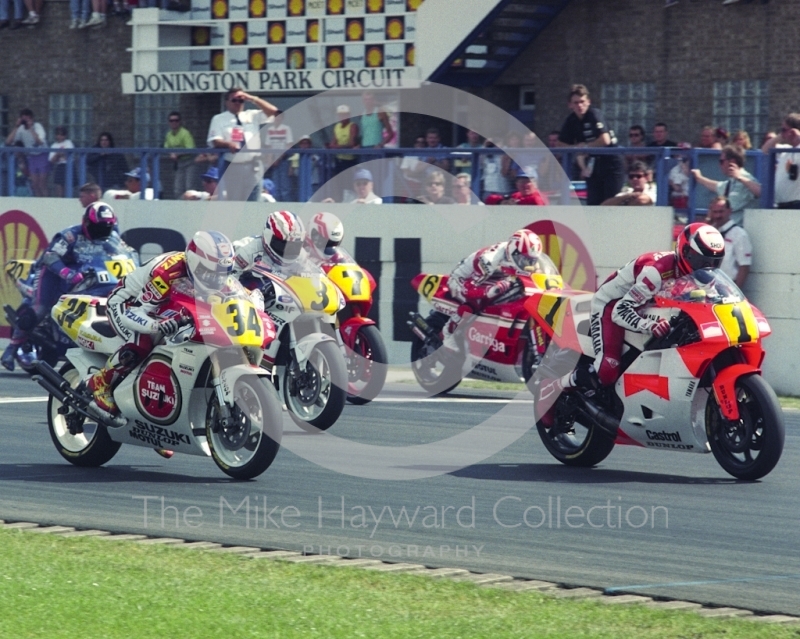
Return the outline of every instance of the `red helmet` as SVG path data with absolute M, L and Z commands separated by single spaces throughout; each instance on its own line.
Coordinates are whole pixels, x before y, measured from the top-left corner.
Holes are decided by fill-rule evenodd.
M 117 224 L 117 218 L 112 208 L 107 204 L 101 201 L 97 201 L 86 207 L 83 217 L 82 224 L 82 229 L 85 236 L 89 239 L 94 240 L 105 239 L 109 237 Z
M 724 239 L 717 229 L 705 223 L 694 223 L 686 226 L 679 235 L 677 241 L 676 252 L 679 275 L 690 274 L 698 270 L 719 268 L 725 253 Z
M 507 260 L 514 263 L 518 268 L 523 269 L 534 266 L 537 262 L 542 251 L 542 244 L 538 235 L 534 232 L 528 229 L 521 229 L 512 234 L 507 244 L 506 253 Z

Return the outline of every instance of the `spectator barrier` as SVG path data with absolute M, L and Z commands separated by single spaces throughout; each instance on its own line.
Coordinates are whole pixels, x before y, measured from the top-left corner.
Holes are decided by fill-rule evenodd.
M 391 364 L 408 363 L 410 337 L 405 324 L 409 310 L 426 310 L 408 281 L 419 272 L 449 273 L 462 258 L 478 248 L 504 239 L 515 230 L 538 220 L 554 220 L 570 227 L 585 244 L 601 282 L 615 269 L 645 251 L 670 250 L 673 213 L 669 207 L 655 207 L 644 210 L 625 207 L 592 208 L 571 206 L 527 207 L 468 207 L 452 205 L 408 207 L 403 205 L 355 206 L 335 204 L 324 207 L 341 218 L 345 227 L 344 246 L 379 280 L 374 313 L 387 344 Z M 751 210 L 744 224 L 754 243 L 754 263 L 744 291 L 769 319 L 774 334 L 766 340 L 765 376 L 778 393 L 800 395 L 800 279 L 791 238 L 800 235 L 800 218 L 775 210 Z M 114 204 L 125 238 L 141 251 L 143 260 L 168 250 L 181 250 L 197 229 L 218 229 L 233 239 L 260 232 L 266 216 L 263 203 L 184 202 L 147 202 L 121 199 Z M 3 198 L 0 202 L 0 250 L 3 263 L 16 256 L 31 256 L 41 250 L 39 243 L 80 218 L 80 208 L 77 203 L 68 210 L 52 207 L 52 200 L 32 198 Z M 4 274 L 0 283 L 0 303 L 18 304 L 20 297 Z M 317 205 L 299 206 L 298 214 L 307 221 L 320 209 Z M 560 253 L 570 255 L 569 238 L 559 237 Z

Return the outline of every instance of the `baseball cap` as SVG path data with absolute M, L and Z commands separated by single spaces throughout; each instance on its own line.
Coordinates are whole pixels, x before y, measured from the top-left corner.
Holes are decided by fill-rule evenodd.
M 267 178 L 262 180 L 262 187 L 264 191 L 266 191 L 272 195 L 274 194 L 275 186 L 274 182 L 270 179 Z
M 347 104 L 342 104 L 337 107 L 336 112 L 337 114 L 344 113 L 350 113 L 350 108 Z
M 368 170 L 363 168 L 356 171 L 353 178 L 353 182 L 361 180 L 373 181 L 372 173 Z
M 128 177 L 141 180 L 141 167 L 137 167 L 124 174 L 127 178 Z M 146 178 L 149 182 L 150 178 L 149 173 L 146 173 Z
M 202 175 L 202 179 L 206 180 L 210 180 L 219 181 L 219 170 L 215 167 L 211 167 Z

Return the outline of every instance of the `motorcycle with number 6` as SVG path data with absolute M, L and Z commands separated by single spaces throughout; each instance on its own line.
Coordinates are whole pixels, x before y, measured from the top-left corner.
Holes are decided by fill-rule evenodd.
M 670 320 L 671 332 L 661 339 L 626 330 L 622 361 L 622 373 L 613 387 L 577 388 L 548 396 L 548 383 L 569 373 L 575 366 L 588 367 L 595 357 L 590 334 L 590 314 L 592 294 L 580 291 L 540 291 L 524 304 L 534 319 L 553 341 L 534 379 L 536 427 L 546 448 L 559 462 L 575 466 L 593 466 L 606 458 L 617 444 L 667 451 L 711 453 L 726 472 L 742 480 L 756 480 L 768 474 L 778 462 L 783 450 L 785 434 L 783 415 L 774 391 L 762 377 L 760 368 L 765 354 L 760 341 L 772 332 L 763 313 L 749 303 L 733 281 L 720 270 L 701 270 L 668 282 L 642 313 Z
M 279 450 L 282 433 L 281 403 L 266 371 L 260 367 L 263 351 L 275 338 L 274 326 L 268 316 L 258 311 L 248 294 L 235 281 L 232 295 L 196 299 L 190 279 L 182 278 L 174 282 L 169 300 L 160 311 L 160 319 L 179 318 L 179 331 L 159 344 L 113 391 L 120 413 L 114 417 L 95 406 L 85 382 L 123 344 L 105 317 L 105 300 L 90 296 L 63 295 L 51 313 L 56 324 L 81 347 L 67 351 L 67 362 L 57 373 L 47 362 L 37 362 L 35 379 L 49 394 L 47 417 L 51 438 L 61 456 L 76 466 L 99 466 L 111 460 L 123 444 L 154 448 L 165 448 L 192 455 L 211 457 L 223 472 L 236 479 L 252 479 L 268 469 Z

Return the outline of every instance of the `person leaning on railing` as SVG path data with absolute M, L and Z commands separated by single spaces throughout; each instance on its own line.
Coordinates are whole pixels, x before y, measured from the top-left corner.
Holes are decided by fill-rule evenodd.
M 792 209 L 800 209 L 800 181 L 798 174 L 800 170 L 800 153 L 783 152 L 776 155 L 775 186 L 775 204 L 777 208 Z M 763 153 L 768 153 L 773 149 L 793 149 L 800 150 L 800 113 L 790 113 L 784 120 L 779 135 L 767 140 L 762 147 Z

